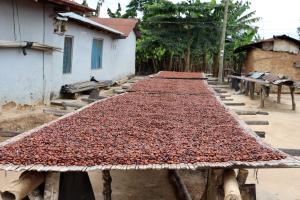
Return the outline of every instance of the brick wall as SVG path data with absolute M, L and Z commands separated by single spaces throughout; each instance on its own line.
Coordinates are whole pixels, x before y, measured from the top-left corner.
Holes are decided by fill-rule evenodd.
M 286 75 L 293 79 L 294 80 L 300 80 L 300 68 L 298 68 L 294 67 L 294 62 L 300 62 L 300 53 L 298 54 L 294 54 L 282 52 L 266 51 L 259 49 L 253 49 L 248 52 L 243 71 L 246 73 L 253 71 L 271 72 L 272 73 L 277 74 Z

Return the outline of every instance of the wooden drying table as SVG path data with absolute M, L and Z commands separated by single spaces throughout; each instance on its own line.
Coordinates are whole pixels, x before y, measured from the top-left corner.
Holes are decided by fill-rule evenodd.
M 241 85 L 241 91 L 244 91 L 245 89 L 245 94 L 250 96 L 251 99 L 254 99 L 255 88 L 255 84 L 257 84 L 261 85 L 260 94 L 260 107 L 263 108 L 264 106 L 265 97 L 268 97 L 269 95 L 270 86 L 273 85 L 277 86 L 278 87 L 277 92 L 277 103 L 280 103 L 281 101 L 282 86 L 286 84 L 274 84 L 264 80 L 256 79 L 248 77 L 242 76 L 240 76 L 228 75 L 228 80 L 231 79 L 237 79 L 241 80 L 242 84 Z M 292 110 L 295 110 L 296 108 L 294 93 L 295 91 L 295 87 L 286 85 L 287 86 L 290 88 L 290 91 L 292 103 Z

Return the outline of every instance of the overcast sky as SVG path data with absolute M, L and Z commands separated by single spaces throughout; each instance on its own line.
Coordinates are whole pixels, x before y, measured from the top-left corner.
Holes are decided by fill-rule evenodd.
M 300 0 L 249 0 L 252 2 L 251 7 L 252 10 L 256 10 L 257 17 L 262 17 L 261 21 L 258 23 L 259 29 L 259 34 L 264 38 L 268 38 L 274 35 L 286 34 L 290 36 L 298 38 L 297 31 L 297 27 L 300 26 L 300 14 L 299 10 L 300 6 Z M 130 0 L 104 0 L 104 3 L 101 9 L 101 17 L 107 17 L 107 7 L 115 11 L 117 7 L 118 2 L 120 2 L 124 12 L 126 6 Z M 90 7 L 96 8 L 96 3 L 97 5 L 98 0 L 87 0 Z M 174 2 L 178 2 L 183 0 L 171 0 Z M 82 0 L 75 0 L 78 2 L 82 2 Z

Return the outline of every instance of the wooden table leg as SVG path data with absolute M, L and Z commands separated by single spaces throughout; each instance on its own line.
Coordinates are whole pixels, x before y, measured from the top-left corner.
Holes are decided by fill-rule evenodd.
M 260 92 L 260 108 L 264 108 L 265 94 L 265 86 L 262 86 Z
M 295 88 L 294 87 L 290 87 L 290 90 L 292 102 L 292 110 L 295 110 L 296 108 L 295 97 L 294 96 Z
M 255 88 L 255 83 L 254 82 L 250 82 L 249 85 L 250 97 L 253 101 L 254 98 Z
M 281 101 L 281 95 L 282 89 L 282 85 L 278 85 L 277 96 L 277 103 L 279 104 Z
M 45 185 L 44 196 L 44 200 L 58 200 L 59 196 L 59 191 L 60 173 L 58 172 L 48 172 L 46 176 Z
M 248 96 L 249 94 L 250 85 L 251 83 L 247 81 L 245 81 L 245 95 Z

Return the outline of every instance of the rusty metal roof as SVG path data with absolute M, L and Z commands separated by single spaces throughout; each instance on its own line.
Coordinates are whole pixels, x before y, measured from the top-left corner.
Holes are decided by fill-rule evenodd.
M 250 50 L 250 49 L 257 48 L 262 48 L 262 44 L 265 43 L 270 42 L 274 42 L 275 39 L 278 39 L 291 41 L 295 43 L 300 47 L 300 40 L 298 40 L 294 38 L 290 37 L 286 35 L 279 35 L 277 36 L 273 36 L 273 38 L 271 38 L 259 41 L 259 42 L 252 43 L 247 45 L 241 46 L 234 50 L 236 51 L 233 52 L 237 53 Z

